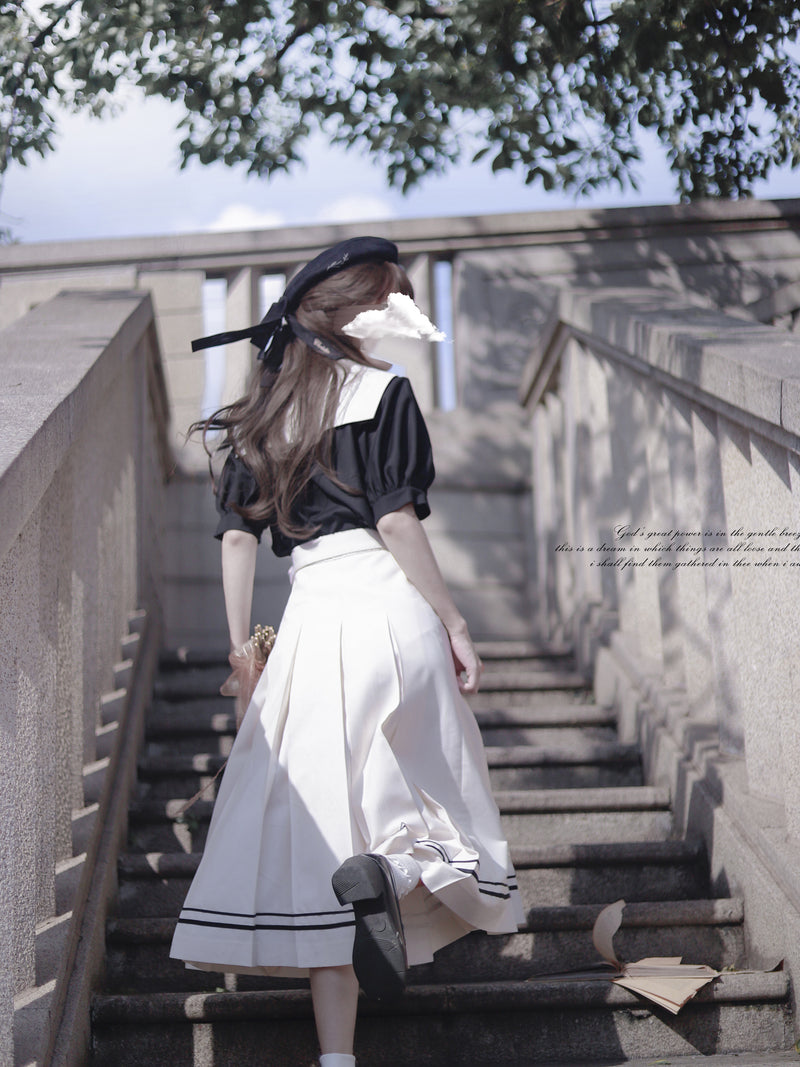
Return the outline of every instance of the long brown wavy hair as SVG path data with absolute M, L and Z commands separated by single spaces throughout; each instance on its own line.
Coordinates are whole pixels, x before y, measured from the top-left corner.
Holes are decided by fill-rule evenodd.
M 214 452 L 230 448 L 242 458 L 254 476 L 259 490 L 258 500 L 248 508 L 235 506 L 235 510 L 250 520 L 267 520 L 288 537 L 306 536 L 314 532 L 292 522 L 292 510 L 315 471 L 320 469 L 340 485 L 331 466 L 332 428 L 345 376 L 339 362 L 319 353 L 297 338 L 285 347 L 282 365 L 277 373 L 266 370 L 261 362 L 255 367 L 244 396 L 191 426 L 190 432 L 200 431 L 210 457 L 208 434 L 222 432 L 223 437 L 214 441 Z M 340 328 L 366 307 L 380 306 L 393 291 L 414 297 L 411 283 L 401 266 L 388 262 L 358 264 L 340 271 L 317 284 L 304 295 L 295 313 L 300 324 L 329 341 L 352 362 L 371 365 L 359 341 L 344 334 Z

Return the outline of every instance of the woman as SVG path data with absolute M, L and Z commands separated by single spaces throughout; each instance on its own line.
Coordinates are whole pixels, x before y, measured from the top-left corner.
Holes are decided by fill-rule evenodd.
M 392 242 L 366 236 L 342 242 L 315 258 L 293 280 L 259 326 L 195 343 L 196 348 L 248 336 L 262 348 L 248 394 L 204 424 L 222 432 L 229 452 L 217 489 L 226 611 L 233 651 L 248 641 L 256 549 L 263 529 L 270 528 L 274 553 L 291 557 L 292 590 L 274 648 L 250 701 L 220 787 L 204 855 L 178 922 L 171 955 L 208 970 L 309 977 L 323 1067 L 351 1067 L 359 983 L 368 997 L 387 998 L 402 991 L 407 964 L 428 962 L 437 949 L 476 928 L 502 934 L 515 931 L 523 917 L 476 724 L 461 694 L 477 692 L 482 667 L 465 622 L 447 590 L 420 522 L 430 513 L 426 495 L 434 475 L 428 434 L 409 383 L 363 353 L 353 320 L 413 294 Z

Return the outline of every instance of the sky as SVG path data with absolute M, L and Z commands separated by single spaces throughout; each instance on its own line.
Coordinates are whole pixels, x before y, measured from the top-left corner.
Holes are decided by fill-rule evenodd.
M 165 101 L 134 97 L 115 118 L 63 115 L 56 151 L 42 160 L 36 156 L 27 167 L 13 166 L 7 175 L 0 205 L 0 226 L 10 229 L 15 239 L 26 242 L 241 229 L 334 222 L 368 221 L 413 217 L 488 214 L 511 211 L 544 211 L 576 207 L 603 207 L 676 202 L 674 184 L 661 149 L 654 140 L 643 142 L 645 161 L 638 168 L 640 191 L 607 188 L 585 198 L 543 191 L 540 186 L 526 186 L 519 173 L 492 174 L 488 163 L 460 165 L 441 176 L 431 176 L 407 196 L 388 186 L 382 167 L 359 153 L 331 147 L 320 134 L 308 145 L 306 165 L 272 179 L 249 177 L 244 169 L 194 163 L 180 172 L 176 126 L 180 110 Z M 796 196 L 800 175 L 781 172 L 757 190 L 758 197 Z

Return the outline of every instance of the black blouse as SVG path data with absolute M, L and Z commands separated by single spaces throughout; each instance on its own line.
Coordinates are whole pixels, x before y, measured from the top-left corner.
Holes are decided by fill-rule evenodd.
M 408 379 L 396 376 L 386 386 L 374 417 L 366 421 L 347 423 L 333 428 L 332 467 L 343 484 L 358 492 L 352 493 L 338 486 L 320 471 L 312 476 L 293 513 L 293 519 L 298 525 L 314 530 L 307 537 L 289 538 L 270 522 L 248 520 L 233 510 L 233 506 L 246 507 L 254 503 L 258 495 L 255 479 L 243 459 L 233 452 L 228 454 L 217 488 L 217 507 L 220 517 L 215 536 L 220 539 L 227 530 L 241 530 L 251 533 L 260 541 L 264 529 L 270 525 L 273 552 L 278 556 L 288 556 L 296 545 L 325 534 L 360 528 L 374 529 L 381 516 L 412 503 L 420 520 L 431 514 L 426 493 L 435 477 L 429 435 Z

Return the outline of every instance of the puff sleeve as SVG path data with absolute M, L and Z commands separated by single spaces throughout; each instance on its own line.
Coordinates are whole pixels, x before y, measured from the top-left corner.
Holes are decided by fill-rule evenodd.
M 234 506 L 247 507 L 255 503 L 258 497 L 258 488 L 255 478 L 243 460 L 235 453 L 231 451 L 226 460 L 216 488 L 216 506 L 220 517 L 214 536 L 219 540 L 227 530 L 239 530 L 253 534 L 260 543 L 262 533 L 269 523 L 265 520 L 249 520 L 234 510 Z
M 429 435 L 408 379 L 400 377 L 394 379 L 386 389 L 375 417 L 364 439 L 364 491 L 376 522 L 387 513 L 397 510 L 409 503 L 413 504 L 418 518 L 424 519 L 431 513 L 426 494 L 434 479 L 434 468 Z

